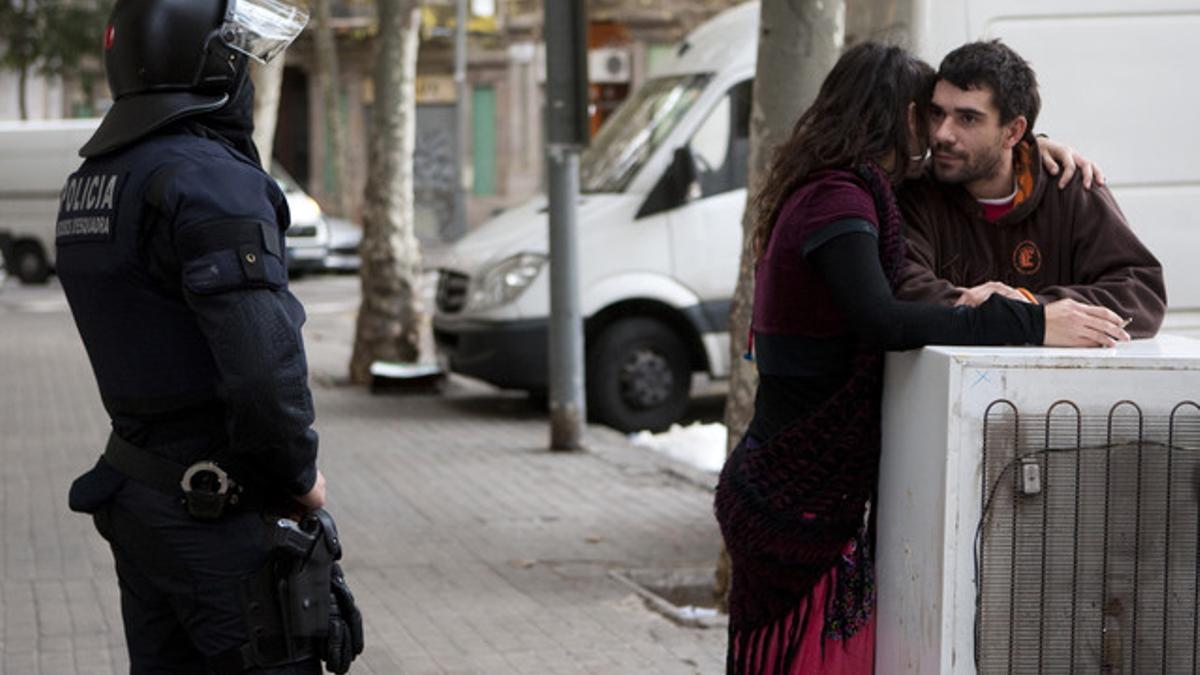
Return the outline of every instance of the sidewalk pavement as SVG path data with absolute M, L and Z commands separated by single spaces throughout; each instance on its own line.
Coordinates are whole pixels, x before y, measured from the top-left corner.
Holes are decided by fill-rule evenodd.
M 712 568 L 720 546 L 709 491 L 662 468 L 662 461 L 629 446 L 621 434 L 591 426 L 586 453 L 549 453 L 547 420 L 523 399 L 469 380 L 452 378 L 444 395 L 373 395 L 344 383 L 357 304 L 357 277 L 305 279 L 293 287 L 309 309 L 306 339 L 321 442 L 320 459 L 346 550 L 345 571 L 365 616 L 367 649 L 350 672 L 360 674 L 439 673 L 719 673 L 723 668 L 725 632 L 677 626 L 647 609 L 639 598 L 609 576 L 610 570 Z M 0 292 L 0 626 L 0 673 L 7 675 L 111 674 L 128 672 L 111 554 L 86 517 L 68 512 L 65 497 L 70 481 L 95 461 L 109 428 L 83 349 L 58 286 L 24 288 L 10 282 Z

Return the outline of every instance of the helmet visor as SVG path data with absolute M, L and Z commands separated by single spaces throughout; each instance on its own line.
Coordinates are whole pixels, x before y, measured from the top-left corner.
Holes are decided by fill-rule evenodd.
M 230 6 L 226 14 L 225 21 L 220 30 L 220 36 L 228 46 L 264 63 L 278 55 L 298 36 L 305 26 L 309 17 L 308 10 L 287 0 L 230 0 Z

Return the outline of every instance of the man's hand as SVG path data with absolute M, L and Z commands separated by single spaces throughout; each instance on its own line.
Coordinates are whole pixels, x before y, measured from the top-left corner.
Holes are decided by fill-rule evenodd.
M 1104 307 L 1088 305 L 1069 299 L 1061 299 L 1045 306 L 1045 325 L 1044 346 L 1092 347 L 1113 347 L 1118 342 L 1128 341 L 1130 337 L 1123 327 L 1124 323 L 1118 315 Z
M 1028 302 L 1028 298 L 1015 289 L 1001 282 L 990 281 L 970 288 L 960 288 L 962 294 L 956 302 L 956 306 L 966 305 L 974 307 L 983 303 L 994 293 L 1010 299 L 1023 302 Z
M 1084 157 L 1068 145 L 1054 141 L 1041 135 L 1037 140 L 1038 149 L 1041 156 L 1042 163 L 1052 175 L 1061 175 L 1057 185 L 1061 189 L 1068 184 L 1077 170 L 1081 172 L 1084 188 L 1090 190 L 1094 181 L 1097 186 L 1105 185 L 1105 178 L 1099 166 Z
M 318 468 L 316 479 L 313 486 L 308 493 L 298 497 L 296 497 L 296 501 L 308 511 L 314 511 L 324 507 L 326 500 L 326 481 L 321 471 Z

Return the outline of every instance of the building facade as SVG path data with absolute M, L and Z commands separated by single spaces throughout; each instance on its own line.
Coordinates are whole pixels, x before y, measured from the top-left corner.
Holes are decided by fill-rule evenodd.
M 468 42 L 465 146 L 461 173 L 458 168 L 457 93 L 454 77 L 454 0 L 433 0 L 424 6 L 417 69 L 417 134 L 414 162 L 417 232 L 422 241 L 452 240 L 499 210 L 520 203 L 541 190 L 543 179 L 543 110 L 545 74 L 541 0 L 473 0 Z M 589 116 L 593 133 L 630 92 L 654 72 L 655 63 L 670 54 L 675 44 L 696 25 L 740 0 L 588 0 Z M 323 205 L 332 205 L 332 169 L 322 96 L 316 83 L 315 51 L 310 30 L 289 50 L 275 148 L 276 157 Z M 361 215 L 373 91 L 371 75 L 374 40 L 370 4 L 336 2 L 334 25 L 339 57 L 339 95 L 348 128 L 347 168 L 352 220 Z M 454 222 L 454 190 L 460 178 L 466 190 L 466 222 Z
M 422 3 L 421 39 L 417 67 L 417 134 L 414 163 L 417 233 L 425 241 L 452 240 L 497 211 L 524 201 L 541 190 L 543 182 L 543 112 L 545 73 L 542 9 L 546 0 L 467 0 L 473 12 L 469 24 L 464 145 L 461 154 L 457 122 L 458 91 L 454 77 L 456 0 L 427 0 Z M 743 0 L 588 0 L 589 117 L 593 133 L 686 33 L 713 14 Z M 277 161 L 329 211 L 336 210 L 334 171 L 324 101 L 318 81 L 313 32 L 310 28 L 287 51 L 274 150 Z M 345 191 L 351 220 L 361 220 L 373 99 L 374 3 L 367 0 L 334 0 L 332 22 L 339 62 L 338 98 L 347 128 Z M 48 78 L 31 71 L 25 85 L 28 116 L 39 119 L 102 115 L 111 104 L 98 59 L 88 59 L 77 78 Z M 17 73 L 0 69 L 0 119 L 19 119 Z M 454 216 L 455 189 L 461 179 L 467 195 L 465 221 Z

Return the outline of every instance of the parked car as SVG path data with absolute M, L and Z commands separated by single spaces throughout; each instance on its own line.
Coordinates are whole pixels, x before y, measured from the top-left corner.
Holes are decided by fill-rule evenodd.
M 345 219 L 333 217 L 326 217 L 326 221 L 329 231 L 329 241 L 326 255 L 323 261 L 322 270 L 339 273 L 354 273 L 359 270 L 361 262 L 358 248 L 362 238 L 362 230 L 361 226 Z
M 330 227 L 318 203 L 306 193 L 278 162 L 272 162 L 270 173 L 276 180 L 286 195 L 292 223 L 286 232 L 287 266 L 290 273 L 295 274 L 321 270 L 324 266 L 325 259 L 328 253 L 330 240 Z

